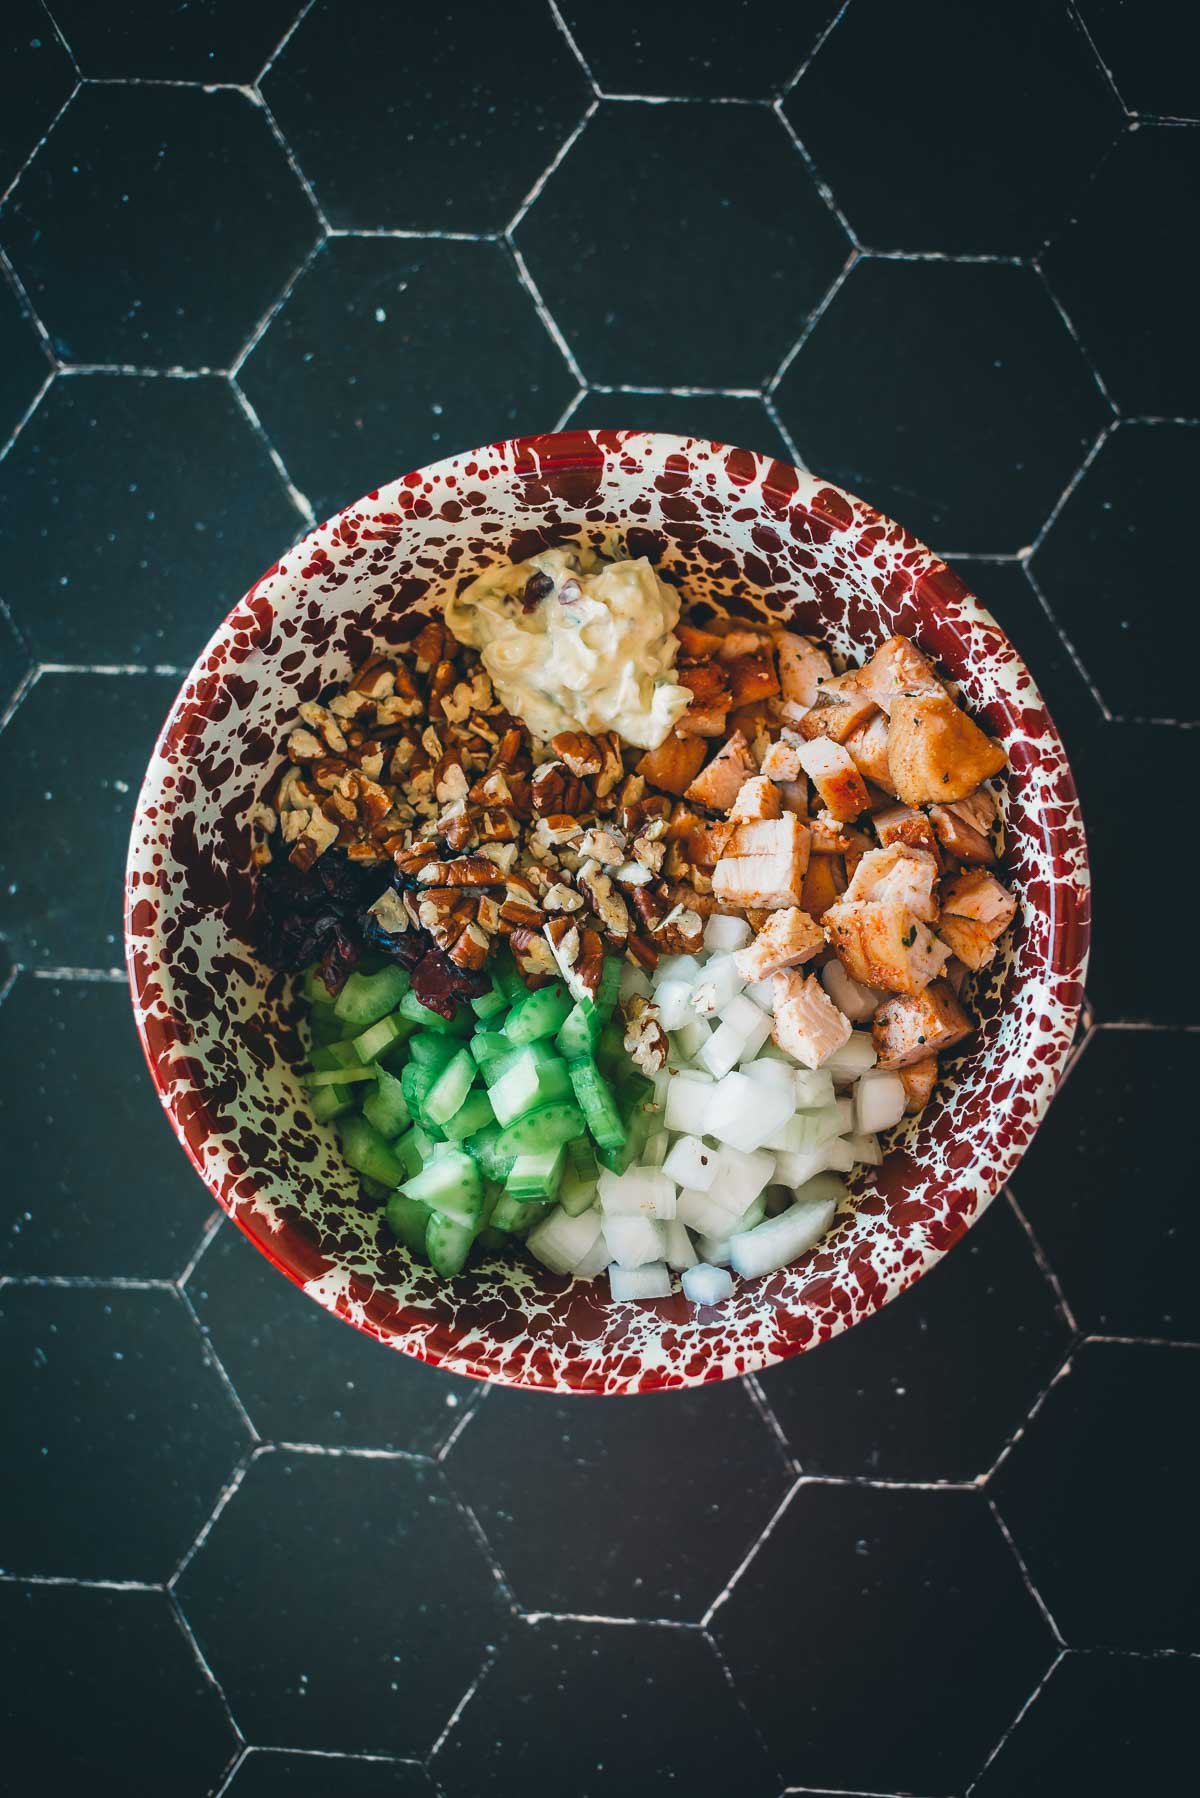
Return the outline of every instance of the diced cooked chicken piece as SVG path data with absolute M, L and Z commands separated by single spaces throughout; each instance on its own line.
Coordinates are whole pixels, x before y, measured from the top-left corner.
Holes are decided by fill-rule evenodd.
M 817 695 L 821 682 L 831 680 L 833 672 L 828 655 L 811 638 L 780 629 L 772 633 L 777 656 L 782 692 L 786 700 L 798 705 L 811 706 Z
M 825 948 L 825 937 L 820 925 L 799 907 L 788 907 L 770 913 L 767 920 L 751 943 L 733 955 L 738 970 L 747 981 L 758 982 L 783 969 L 799 965 L 811 959 Z
M 814 850 L 811 854 L 802 889 L 801 906 L 810 915 L 821 921 L 830 907 L 837 903 L 845 889 L 846 877 L 844 862 L 841 854 L 822 854 Z
M 758 773 L 758 766 L 747 740 L 741 732 L 735 732 L 712 759 L 689 784 L 684 793 L 686 799 L 716 811 L 728 811 L 745 781 Z
M 793 813 L 804 820 L 809 816 L 808 797 L 808 782 L 803 778 L 797 781 L 787 781 L 779 783 L 780 798 L 783 809 Z
M 888 846 L 871 850 L 861 858 L 846 889 L 846 902 L 898 900 L 924 922 L 936 922 L 939 911 L 939 901 L 936 889 L 939 867 L 936 859 L 925 851 L 913 848 L 901 841 Z
M 811 706 L 797 726 L 801 735 L 810 740 L 822 736 L 842 743 L 868 721 L 877 709 L 873 700 L 852 686 L 853 675 L 841 675 L 825 681 L 821 686 Z
M 795 783 L 801 774 L 798 744 L 781 739 L 769 746 L 762 762 L 762 773 L 779 783 Z
M 906 637 L 895 635 L 879 646 L 866 664 L 854 673 L 855 685 L 873 700 L 883 712 L 890 714 L 893 700 L 897 695 L 942 694 L 945 689 L 933 666 L 919 649 Z
M 757 627 L 730 620 L 727 628 L 720 637 L 719 657 L 722 661 L 731 662 L 746 656 L 758 656 L 770 651 L 773 633 L 769 627 Z
M 936 1055 L 926 1055 L 920 1060 L 898 1070 L 906 1097 L 906 1113 L 910 1115 L 920 1114 L 932 1096 L 938 1077 L 938 1061 Z
M 682 843 L 685 858 L 690 865 L 710 874 L 723 853 L 735 826 L 726 820 L 710 823 L 698 823 L 683 836 Z
M 939 927 L 940 934 L 957 958 L 974 972 L 987 965 L 995 956 L 999 941 L 1015 916 L 1016 900 L 993 875 L 982 870 L 972 870 L 947 878 L 942 885 L 943 918 Z
M 989 835 L 996 816 L 996 806 L 985 788 L 980 788 L 963 800 L 952 804 L 930 806 L 929 818 L 939 840 L 950 854 L 960 861 L 975 864 L 987 864 L 995 861 L 995 852 Z
M 890 719 L 888 751 L 894 786 L 901 799 L 911 806 L 950 802 L 968 797 L 983 780 L 999 772 L 1008 760 L 1001 745 L 988 737 L 944 692 L 938 695 L 898 696 L 893 701 Z
M 932 854 L 939 864 L 941 860 L 937 836 L 927 814 L 904 805 L 900 805 L 875 813 L 872 821 L 881 846 L 897 842 L 903 842 Z
M 698 660 L 706 660 L 718 655 L 724 639 L 719 635 L 682 622 L 676 626 L 676 632 L 682 652 L 688 657 Z
M 705 759 L 706 749 L 702 738 L 694 736 L 683 738 L 671 732 L 658 747 L 645 753 L 636 764 L 636 771 L 651 785 L 661 790 L 681 796 L 695 778 Z
M 945 978 L 956 996 L 961 994 L 964 986 L 969 978 L 970 971 L 962 961 L 952 955 L 950 960 L 946 964 L 944 972 Z
M 780 819 L 738 823 L 712 875 L 714 895 L 725 904 L 770 910 L 800 904 L 810 850 L 810 838 L 807 826 L 793 814 L 785 813 Z
M 846 822 L 858 817 L 869 805 L 869 797 L 864 781 L 847 749 L 840 743 L 825 737 L 805 742 L 799 753 L 801 765 L 814 783 L 824 805 L 836 820 Z
M 849 1039 L 852 1028 L 850 1022 L 828 996 L 818 979 L 812 975 L 805 978 L 789 970 L 775 975 L 773 985 L 775 1003 L 772 1036 L 778 1046 L 810 1069 L 818 1068 Z
M 728 814 L 730 820 L 736 822 L 780 818 L 783 808 L 778 789 L 769 778 L 758 774 L 747 780 L 740 789 Z
M 704 739 L 725 735 L 728 716 L 727 705 L 701 707 L 694 704 L 675 722 L 676 735 Z
M 827 910 L 822 921 L 847 972 L 855 981 L 891 992 L 918 993 L 940 974 L 951 952 L 908 907 L 898 900 L 872 901 L 843 901 Z
M 889 794 L 892 790 L 891 775 L 887 749 L 889 723 L 884 713 L 876 713 L 846 739 L 845 747 L 859 772 L 865 778 Z
M 844 854 L 851 848 L 853 835 L 849 827 L 833 817 L 831 813 L 823 809 L 815 814 L 810 821 L 812 840 L 812 852 L 818 854 Z
M 727 662 L 733 705 L 739 707 L 757 703 L 780 693 L 780 683 L 776 672 L 774 658 L 768 653 L 740 655 Z
M 971 1033 L 972 1025 L 946 980 L 939 980 L 917 995 L 901 994 L 887 1000 L 876 1012 L 872 1033 L 881 1068 L 896 1070 L 912 1066 L 953 1047 Z

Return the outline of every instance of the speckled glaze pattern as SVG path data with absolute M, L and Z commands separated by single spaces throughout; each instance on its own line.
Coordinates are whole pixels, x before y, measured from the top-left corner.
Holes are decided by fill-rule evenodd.
M 714 443 L 655 434 L 577 431 L 501 443 L 408 475 L 323 524 L 257 582 L 214 637 L 179 694 L 152 756 L 134 820 L 126 882 L 126 945 L 135 1015 L 151 1073 L 178 1138 L 215 1198 L 264 1254 L 321 1305 L 390 1346 L 469 1376 L 558 1391 L 621 1393 L 687 1386 L 743 1375 L 830 1339 L 916 1281 L 958 1240 L 1012 1173 L 1051 1100 L 1069 1050 L 1082 996 L 1089 928 L 1089 878 L 1083 825 L 1064 748 L 1027 669 L 961 580 L 902 527 L 842 491 L 784 463 Z M 413 1265 L 359 1200 L 332 1133 L 310 1123 L 292 1066 L 300 1051 L 287 982 L 258 965 L 248 944 L 253 905 L 246 812 L 276 759 L 281 733 L 297 704 L 343 676 L 373 646 L 402 645 L 447 591 L 488 564 L 582 535 L 597 540 L 623 530 L 631 554 L 649 553 L 693 601 L 788 622 L 854 654 L 893 630 L 912 635 L 962 687 L 964 701 L 1011 756 L 1004 802 L 1007 872 L 1020 904 L 1001 962 L 971 1000 L 981 1024 L 923 1119 L 903 1127 L 880 1169 L 860 1170 L 832 1234 L 792 1268 L 740 1286 L 720 1312 L 697 1312 L 681 1298 L 613 1307 L 605 1290 L 505 1263 L 445 1284 Z

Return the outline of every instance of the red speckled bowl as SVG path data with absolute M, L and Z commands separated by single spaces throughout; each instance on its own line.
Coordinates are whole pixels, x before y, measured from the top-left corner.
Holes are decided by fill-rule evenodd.
M 152 1076 L 181 1144 L 221 1207 L 280 1270 L 331 1311 L 390 1346 L 471 1376 L 542 1389 L 618 1393 L 692 1385 L 751 1372 L 823 1341 L 869 1314 L 929 1269 L 959 1238 L 1011 1174 L 1052 1098 L 1071 1044 L 1081 998 L 1088 937 L 1088 868 L 1081 816 L 1063 747 L 1031 677 L 997 626 L 956 577 L 901 526 L 813 476 L 742 450 L 655 434 L 579 431 L 502 443 L 409 475 L 323 525 L 258 581 L 213 638 L 178 696 L 150 762 L 134 822 L 127 873 L 126 944 L 135 1013 Z M 861 651 L 894 630 L 911 635 L 962 685 L 967 705 L 1006 746 L 1012 763 L 1004 805 L 1010 875 L 1020 913 L 999 965 L 973 1000 L 981 1027 L 926 1116 L 902 1129 L 883 1166 L 854 1177 L 852 1200 L 820 1247 L 786 1270 L 740 1286 L 723 1309 L 698 1313 L 681 1298 L 614 1307 L 606 1289 L 504 1264 L 443 1284 L 409 1261 L 361 1204 L 330 1132 L 310 1124 L 291 1064 L 298 1052 L 287 984 L 257 964 L 246 939 L 252 900 L 246 811 L 269 773 L 294 706 L 345 674 L 374 645 L 398 644 L 413 634 L 413 609 L 432 606 L 455 580 L 492 562 L 614 526 L 625 528 L 631 553 L 648 553 L 676 573 L 688 595 L 820 633 L 842 651 Z

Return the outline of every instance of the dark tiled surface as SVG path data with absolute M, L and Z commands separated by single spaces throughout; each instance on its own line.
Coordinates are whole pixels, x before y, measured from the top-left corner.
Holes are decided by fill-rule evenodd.
M 6 440 L 15 429 L 50 372 L 51 365 L 13 285 L 0 275 L 0 392 L 3 396 L 3 413 L 0 417 L 0 440 Z
M 761 1376 L 765 1394 L 805 1473 L 861 1475 L 896 1480 L 971 1479 L 987 1470 L 1063 1359 L 1070 1334 L 1027 1236 L 1008 1205 L 998 1200 L 958 1251 L 926 1276 L 903 1304 L 895 1304 L 838 1340 L 819 1356 L 805 1356 Z M 1003 1356 L 989 1352 L 996 1341 L 1006 1344 Z
M 190 665 L 203 642 L 259 573 L 273 562 L 296 529 L 296 513 L 269 455 L 238 406 L 229 384 L 215 375 L 194 380 L 138 379 L 106 374 L 56 381 L 0 469 L 0 503 L 10 520 L 1 579 L 22 632 L 42 658 L 59 662 Z
M 1028 269 L 996 264 L 866 260 L 856 266 L 785 372 L 776 397 L 782 417 L 807 464 L 875 502 L 936 545 L 966 553 L 1012 553 L 1029 544 L 1111 413 L 1038 276 Z
M 856 1790 L 938 1793 L 962 1790 L 1053 1657 L 1054 1642 L 983 1499 L 977 1493 L 871 1489 L 803 1485 L 714 1618 L 713 1630 L 773 1756 L 790 1784 L 837 1784 Z
M 636 1398 L 618 1406 L 589 1406 L 536 1394 L 494 1393 L 459 1438 L 446 1462 L 451 1481 L 475 1511 L 521 1605 L 529 1610 L 697 1620 L 761 1533 L 790 1485 L 783 1457 L 745 1390 L 729 1385 L 676 1396 Z M 636 1492 L 638 1527 L 628 1534 L 611 1532 L 613 1506 Z M 543 1548 L 549 1535 L 556 1541 L 556 1554 L 547 1558 Z
M 1200 773 L 1190 670 L 1196 658 L 1186 543 L 1200 397 L 1190 256 L 1199 138 L 1153 118 L 1200 115 L 1191 16 L 1177 6 L 1084 0 L 968 11 L 941 2 L 654 7 L 404 7 L 277 0 L 101 5 L 13 0 L 0 27 L 0 196 L 1 245 L 0 440 L 0 777 L 7 799 L 0 845 L 0 1359 L 6 1435 L 0 1529 L 4 1789 L 188 1798 L 417 1798 L 658 1798 L 667 1789 L 778 1798 L 782 1787 L 942 1798 L 1086 1798 L 1190 1791 L 1198 1613 L 1191 1431 L 1197 1385 L 1194 1198 L 1175 1141 L 1195 1083 L 1196 957 L 1154 958 L 1145 856 L 1148 819 L 1181 816 Z M 1096 887 L 1090 1002 L 1100 1021 L 1014 1186 L 1023 1222 L 1003 1199 L 931 1277 L 874 1322 L 753 1387 L 580 1406 L 491 1394 L 383 1352 L 318 1311 L 226 1228 L 204 1239 L 207 1201 L 155 1112 L 114 969 L 127 821 L 151 742 L 179 677 L 227 605 L 309 522 L 408 466 L 561 418 L 718 438 L 805 459 L 948 549 L 1027 658 L 1067 738 L 1088 821 Z M 201 1532 L 177 1587 L 213 1680 L 163 1585 Z
M 963 6 L 959 0 L 926 0 L 916 8 L 897 7 L 892 0 L 856 0 L 845 20 L 787 98 L 786 111 L 825 179 L 829 182 L 861 241 L 877 249 L 1026 254 L 1038 250 L 1123 124 L 1118 104 L 1068 11 L 1039 0 L 1016 0 L 997 8 Z
M 1124 718 L 1140 716 L 1197 721 L 1200 717 L 1200 698 L 1190 672 L 1200 658 L 1200 626 L 1195 608 L 1177 604 L 1190 579 L 1187 558 L 1179 535 L 1169 528 L 1148 533 L 1145 523 L 1187 515 L 1200 479 L 1200 442 L 1190 426 L 1164 423 L 1122 425 L 1107 439 L 1060 511 L 1032 562 L 1037 581 L 1111 714 Z
M 1080 12 L 1098 53 L 1130 112 L 1190 119 L 1200 118 L 1200 95 L 1195 76 L 1200 47 L 1196 15 L 1189 9 L 1177 9 L 1171 0 L 1146 0 L 1135 9 L 1125 0 L 1081 0 Z
M 849 247 L 778 119 L 758 107 L 671 104 L 638 108 L 610 103 L 601 106 L 516 231 L 516 240 L 548 305 L 590 380 L 606 384 L 756 386 L 767 380 L 843 264 Z M 621 278 L 617 270 L 636 271 L 636 279 Z
M 231 1224 L 225 1224 L 185 1286 L 204 1331 L 259 1432 L 267 1439 L 434 1454 L 463 1420 L 478 1395 L 473 1388 L 401 1355 L 382 1356 L 372 1340 L 345 1328 L 277 1274 Z
M 395 16 L 391 45 L 376 42 L 382 17 L 375 0 L 317 0 L 288 42 L 264 83 L 265 94 L 313 185 L 331 225 L 339 228 L 477 231 L 501 230 L 581 117 L 591 97 L 578 63 L 539 0 L 511 0 L 504 6 L 407 7 Z
M 121 885 L 130 819 L 146 762 L 179 680 L 174 676 L 42 672 L 0 738 L 0 773 L 11 793 L 4 844 L 5 885 L 0 888 L 0 931 L 14 956 L 29 964 L 111 968 L 121 961 Z
M 75 72 L 47 13 L 36 0 L 9 0 L 3 19 L 1 42 L 5 61 L 4 104 L 0 109 L 0 194 L 6 189 L 70 94 L 75 83 Z
M 684 19 L 674 8 L 647 6 L 640 0 L 612 0 L 601 10 L 583 0 L 563 0 L 561 11 L 602 93 L 756 98 L 774 95 L 808 53 L 837 10 L 836 0 L 796 0 L 784 8 L 769 0 L 742 0 L 738 6 L 708 6 Z
M 1157 1129 L 1151 1120 L 1179 1120 L 1189 1115 L 1200 1074 L 1200 1035 L 1185 1031 L 1100 1029 L 1093 1035 L 1014 1180 L 1015 1194 L 1059 1276 L 1072 1311 L 1082 1328 L 1100 1333 L 1200 1341 L 1200 1300 L 1194 1271 L 1200 1252 L 1200 1210 L 1186 1199 L 1190 1176 L 1181 1167 L 1171 1128 Z M 1136 1227 L 1129 1228 L 1129 1204 L 1136 1204 Z
M 1189 208 L 1200 177 L 1200 135 L 1184 127 L 1141 125 L 1124 136 L 1071 209 L 1068 221 L 1046 254 L 1045 267 L 1051 283 L 1095 359 L 1117 404 L 1129 414 L 1196 417 L 1200 412 L 1200 362 L 1195 353 L 1194 318 L 1188 295 L 1192 280 L 1189 247 L 1178 230 L 1180 216 Z
M 164 5 L 158 0 L 123 0 L 118 8 L 97 7 L 92 0 L 55 0 L 54 15 L 85 78 L 117 79 L 133 77 L 157 80 L 252 83 L 296 16 L 295 0 L 255 0 L 248 6 L 241 0 L 190 0 Z
M 230 1396 L 177 1295 L 172 1291 L 10 1288 L 0 1291 L 0 1328 L 6 1377 L 2 1395 L 8 1503 L 2 1522 L 0 1565 L 10 1572 L 96 1579 L 165 1581 L 212 1510 L 226 1478 L 249 1443 Z
M 1200 1663 L 1190 1658 L 1141 1659 L 1117 1654 L 1075 1654 L 1065 1656 L 975 1789 L 976 1798 L 1062 1798 L 1069 1793 L 1086 1793 L 1088 1798 L 1126 1798 L 1134 1792 L 1166 1793 L 1184 1789 L 1177 1782 L 1180 1768 L 1193 1757 L 1192 1722 L 1200 1695 Z
M 203 1673 L 166 1597 L 160 1593 L 0 1583 L 0 1662 L 5 1700 L 5 1778 L 11 1792 L 56 1794 L 80 1791 L 124 1798 L 202 1798 L 223 1783 L 223 1771 L 237 1751 L 236 1738 L 216 1690 Z
M 1196 1490 L 1191 1418 L 1200 1372 L 1200 1348 L 1159 1351 L 1140 1344 L 1089 1343 L 1080 1349 L 991 1483 L 992 1496 L 1019 1544 L 1031 1574 L 1066 1640 L 1072 1645 L 1196 1650 L 1200 1607 L 1200 1548 L 1194 1527 Z
M 39 980 L 25 974 L 0 1008 L 0 1061 L 7 1071 L 0 1089 L 0 1272 L 23 1275 L 173 1278 L 183 1270 L 212 1214 L 203 1185 L 181 1156 L 144 1069 L 124 984 Z M 121 1177 L 109 1178 L 97 1164 L 97 1145 L 107 1139 L 122 1144 Z
M 555 1794 L 555 1798 L 590 1798 L 598 1792 L 618 1792 L 642 1798 L 674 1788 L 705 1798 L 772 1798 L 778 1787 L 761 1745 L 727 1683 L 711 1646 L 696 1632 L 645 1626 L 607 1628 L 571 1621 L 518 1626 L 433 1762 L 435 1775 L 447 1798 L 495 1798 L 515 1792 Z
M 523 291 L 510 255 L 499 244 L 362 238 L 331 240 L 320 252 L 242 368 L 239 381 L 318 515 L 323 517 L 387 479 L 473 444 L 552 425 L 569 404 L 576 386 L 554 342 Z
M 434 1798 L 434 1789 L 424 1769 L 416 1763 L 401 1763 L 389 1758 L 351 1758 L 257 1750 L 251 1750 L 240 1764 L 228 1789 L 232 1798 L 354 1798 Z
M 243 93 L 178 87 L 103 85 L 83 87 L 21 181 L 0 218 L 0 236 L 63 362 L 226 367 L 316 236 L 315 215 L 262 114 Z M 197 208 L 196 194 L 207 194 L 209 207 Z
M 256 1459 L 178 1583 L 179 1599 L 245 1733 L 254 1741 L 330 1750 L 351 1741 L 367 1751 L 426 1755 L 509 1618 L 478 1541 L 435 1470 L 414 1461 L 274 1452 Z

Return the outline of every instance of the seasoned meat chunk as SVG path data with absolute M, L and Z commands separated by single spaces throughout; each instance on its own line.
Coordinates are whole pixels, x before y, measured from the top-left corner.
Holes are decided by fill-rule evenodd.
M 817 696 L 821 682 L 832 679 L 833 671 L 828 655 L 810 638 L 781 629 L 773 633 L 783 697 L 794 705 L 810 707 Z
M 947 982 L 939 979 L 919 994 L 901 994 L 886 1001 L 876 1013 L 872 1034 L 881 1068 L 901 1069 L 923 1062 L 931 1056 L 952 1048 L 971 1032 L 972 1025 Z
M 693 779 L 685 791 L 684 798 L 716 811 L 727 811 L 747 779 L 758 773 L 757 762 L 744 735 L 740 731 L 734 733 L 713 758 Z
M 868 721 L 877 709 L 873 700 L 853 687 L 853 675 L 841 675 L 824 682 L 809 710 L 799 721 L 798 730 L 806 738 L 828 737 L 841 744 Z
M 885 792 L 892 792 L 891 774 L 887 751 L 889 719 L 881 712 L 874 715 L 846 739 L 845 746 L 859 773 Z
M 865 665 L 856 671 L 854 677 L 856 686 L 873 700 L 883 712 L 890 714 L 894 698 L 899 695 L 942 694 L 946 689 L 930 662 L 908 638 L 897 635 L 890 638 L 877 649 Z
M 849 1021 L 828 996 L 818 979 L 811 975 L 805 978 L 789 970 L 774 976 L 775 1015 L 772 1036 L 778 1046 L 810 1069 L 818 1068 L 849 1039 L 852 1027 Z
M 906 1114 L 919 1115 L 932 1096 L 938 1077 L 938 1060 L 936 1055 L 929 1055 L 898 1070 L 906 1095 Z
M 1016 900 L 993 875 L 980 868 L 946 878 L 942 886 L 943 915 L 938 931 L 956 957 L 972 970 L 978 970 L 992 962 L 1000 940 L 1015 916 Z
M 770 910 L 800 904 L 810 849 L 808 826 L 793 814 L 785 813 L 781 818 L 738 824 L 712 874 L 714 895 L 725 903 L 747 908 Z
M 827 910 L 823 920 L 837 953 L 851 979 L 889 992 L 919 993 L 939 975 L 951 952 L 906 905 L 899 901 L 843 901 Z
M 672 731 L 657 748 L 644 754 L 636 765 L 636 771 L 653 787 L 680 796 L 684 793 L 702 767 L 706 753 L 704 742 L 700 736 L 679 737 Z
M 828 738 L 817 738 L 805 743 L 799 754 L 801 765 L 815 785 L 825 807 L 837 821 L 850 821 L 859 816 L 869 805 L 869 797 L 864 781 L 846 747 Z
M 780 818 L 783 809 L 778 787 L 768 778 L 758 775 L 750 778 L 743 784 L 728 813 L 729 819 L 736 822 Z
M 966 798 L 983 780 L 999 772 L 1008 761 L 1002 746 L 986 736 L 944 692 L 938 695 L 898 696 L 893 702 L 889 725 L 888 752 L 894 787 L 902 800 L 913 806 L 949 802 Z
M 800 907 L 787 907 L 770 913 L 766 922 L 750 944 L 734 953 L 734 960 L 738 970 L 747 981 L 757 982 L 786 968 L 799 965 L 811 959 L 825 948 L 825 938 L 821 927 Z
M 863 855 L 844 894 L 847 901 L 898 900 L 927 924 L 935 922 L 940 911 L 936 887 L 939 869 L 936 859 L 923 850 L 912 848 L 901 841 L 886 847 L 872 850 Z

